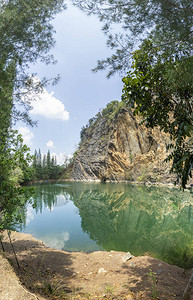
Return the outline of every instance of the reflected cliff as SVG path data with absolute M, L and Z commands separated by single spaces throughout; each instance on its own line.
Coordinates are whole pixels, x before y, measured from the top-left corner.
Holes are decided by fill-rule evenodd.
M 78 209 L 75 213 L 80 215 L 81 226 L 84 233 L 88 235 L 92 241 L 95 241 L 99 248 L 106 250 L 129 251 L 135 255 L 141 255 L 148 253 L 158 258 L 168 262 L 186 267 L 193 263 L 193 212 L 192 208 L 193 202 L 192 194 L 189 192 L 184 192 L 177 189 L 137 186 L 125 184 L 115 184 L 83 183 L 73 182 L 71 183 L 51 184 L 38 186 L 37 193 L 34 197 L 34 201 L 36 204 L 36 211 L 42 211 L 43 207 L 47 207 L 50 211 L 55 207 L 63 207 L 69 202 L 73 202 Z M 64 232 L 69 231 L 63 228 Z M 73 222 L 73 216 L 70 222 Z

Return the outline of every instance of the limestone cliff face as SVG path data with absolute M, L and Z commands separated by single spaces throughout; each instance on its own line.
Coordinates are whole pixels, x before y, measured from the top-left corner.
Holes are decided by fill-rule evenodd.
M 78 150 L 76 154 L 72 174 L 73 180 L 99 180 L 104 181 L 108 180 L 113 181 L 118 181 L 122 180 L 144 182 L 161 182 L 165 183 L 170 182 L 174 179 L 169 172 L 170 166 L 163 162 L 167 155 L 166 150 L 166 145 L 169 141 L 169 137 L 165 134 L 160 132 L 158 128 L 154 129 L 148 129 L 143 125 L 139 125 L 140 123 L 139 117 L 135 117 L 132 113 L 132 111 L 126 108 L 121 108 L 115 118 L 111 121 L 106 117 L 100 116 L 93 125 L 89 126 L 85 131 Z

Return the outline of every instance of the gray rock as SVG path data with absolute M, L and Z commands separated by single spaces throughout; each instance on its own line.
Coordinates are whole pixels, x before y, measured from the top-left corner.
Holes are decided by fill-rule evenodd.
M 130 254 L 132 253 L 128 252 L 122 257 L 122 260 L 124 263 L 128 260 L 132 259 L 134 256 Z
M 135 265 L 132 261 L 130 264 L 131 267 L 135 268 Z
M 167 155 L 165 145 L 169 143 L 169 137 L 157 128 L 153 129 L 147 129 L 144 125 L 140 125 L 140 121 L 139 117 L 133 115 L 131 109 L 124 108 L 117 113 L 115 118 L 111 120 L 106 116 L 99 116 L 92 125 L 86 128 L 75 157 L 71 178 L 75 180 L 98 181 L 121 181 L 121 180 L 146 182 L 150 183 L 158 181 L 166 183 L 168 180 L 172 182 L 171 174 L 169 174 L 170 166 L 163 162 Z

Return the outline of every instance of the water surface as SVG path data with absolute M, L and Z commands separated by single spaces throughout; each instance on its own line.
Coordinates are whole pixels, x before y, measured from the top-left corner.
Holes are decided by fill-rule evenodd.
M 37 185 L 36 193 L 32 198 L 37 207 L 28 206 L 27 213 L 26 228 L 22 231 L 30 234 L 43 241 L 49 246 L 58 249 L 72 251 L 83 251 L 106 250 L 129 251 L 134 255 L 142 255 L 147 253 L 153 256 L 171 263 L 183 266 L 190 266 L 193 262 L 193 198 L 191 192 L 184 192 L 174 188 L 136 186 L 127 184 L 99 183 L 93 183 L 64 182 L 52 184 L 43 184 Z

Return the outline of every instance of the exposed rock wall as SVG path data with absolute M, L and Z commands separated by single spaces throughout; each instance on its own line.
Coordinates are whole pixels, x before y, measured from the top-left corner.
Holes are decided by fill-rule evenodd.
M 148 129 L 143 125 L 139 125 L 140 123 L 139 117 L 134 116 L 131 110 L 124 108 L 122 108 L 114 120 L 110 122 L 110 119 L 101 116 L 94 124 L 87 128 L 86 135 L 82 140 L 79 148 L 76 154 L 72 175 L 74 180 L 100 180 L 104 181 L 108 180 L 113 181 L 127 180 L 130 181 L 161 182 L 166 183 L 174 180 L 169 173 L 170 165 L 163 162 L 167 155 L 166 150 L 166 145 L 169 141 L 169 137 L 157 128 L 153 129 Z

